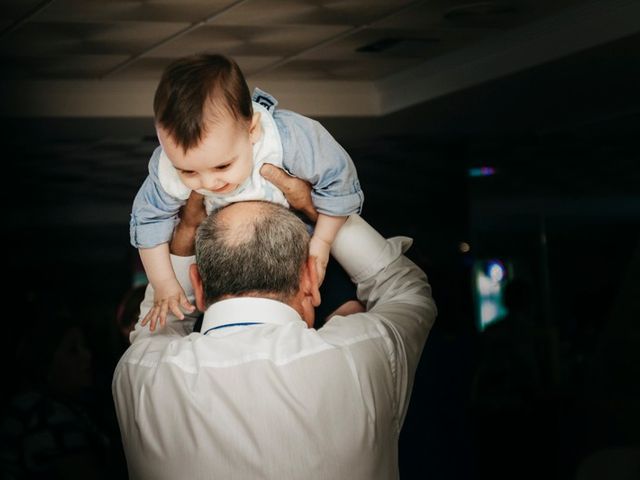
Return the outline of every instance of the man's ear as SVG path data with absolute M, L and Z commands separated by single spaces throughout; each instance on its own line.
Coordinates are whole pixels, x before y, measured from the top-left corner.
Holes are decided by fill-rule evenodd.
M 203 312 L 205 311 L 205 306 L 203 284 L 202 279 L 200 275 L 196 263 L 190 265 L 189 274 L 192 285 L 194 290 L 195 302 L 198 309 Z
M 260 139 L 262 134 L 262 129 L 260 120 L 261 112 L 254 112 L 251 121 L 249 129 L 249 133 L 251 142 L 253 144 L 257 143 Z
M 312 256 L 309 256 L 305 264 L 303 271 L 301 289 L 305 296 L 311 300 L 311 304 L 315 307 L 321 304 L 321 300 L 316 263 L 316 257 Z
M 299 312 L 309 328 L 313 328 L 315 321 L 315 308 L 319 305 L 321 300 L 319 290 L 318 277 L 316 267 L 316 261 L 315 257 L 308 257 L 302 269 L 298 299 L 301 310 Z

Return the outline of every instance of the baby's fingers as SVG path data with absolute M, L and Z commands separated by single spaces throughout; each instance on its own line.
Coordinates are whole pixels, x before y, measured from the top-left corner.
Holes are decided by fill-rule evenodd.
M 158 317 L 158 321 L 160 328 L 164 327 L 166 323 L 166 318 L 169 307 L 169 303 L 167 301 L 163 301 L 161 305 L 160 304 L 160 309 Z
M 182 294 L 181 296 L 180 294 L 180 305 L 184 310 L 188 312 L 192 312 L 195 310 L 195 306 L 191 304 L 186 296 Z
M 158 320 L 160 313 L 161 305 L 158 305 L 154 307 L 154 314 L 151 318 L 150 320 L 150 324 L 149 328 L 152 333 L 155 330 Z
M 182 320 L 184 319 L 184 315 L 180 309 L 178 301 L 175 299 L 173 299 L 169 301 L 169 309 L 178 319 Z
M 142 326 L 146 326 L 149 322 L 156 318 L 158 313 L 158 307 L 154 306 L 149 311 L 145 316 L 141 323 Z

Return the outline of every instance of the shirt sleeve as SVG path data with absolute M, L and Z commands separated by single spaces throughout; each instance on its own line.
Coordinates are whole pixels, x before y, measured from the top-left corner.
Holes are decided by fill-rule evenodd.
M 361 212 L 364 196 L 358 180 L 356 169 L 350 156 L 319 122 L 287 110 L 275 110 L 274 118 L 280 132 L 283 148 L 283 165 L 290 173 L 311 183 L 313 187 L 312 200 L 318 212 L 329 215 L 344 216 Z
M 398 428 L 403 423 L 409 401 L 416 369 L 429 332 L 436 318 L 437 310 L 426 275 L 423 271 L 403 254 L 413 242 L 407 237 L 384 238 L 360 217 L 353 214 L 340 230 L 332 247 L 332 254 L 357 284 L 357 296 L 366 306 L 368 320 L 379 324 L 384 336 L 389 340 L 385 343 L 393 375 L 393 387 L 397 408 Z
M 158 175 L 158 167 L 161 150 L 159 146 L 154 152 L 149 163 L 149 174 L 143 183 L 134 200 L 132 210 L 130 222 L 130 240 L 132 245 L 137 248 L 150 248 L 169 241 L 172 236 L 174 228 L 178 220 L 178 213 L 185 201 L 169 195 L 161 186 Z
M 151 336 L 185 336 L 191 334 L 199 313 L 197 309 L 190 313 L 185 313 L 185 320 L 180 320 L 168 310 L 167 314 L 166 323 L 164 328 L 159 328 L 154 332 L 150 332 L 148 323 L 144 328 L 141 324 L 141 322 L 154 305 L 154 290 L 150 283 L 147 287 L 144 298 L 140 306 L 140 314 L 135 327 L 130 334 L 130 340 L 131 344 L 144 338 Z M 193 306 L 195 299 L 194 291 L 190 280 L 189 273 L 190 265 L 195 263 L 195 256 L 183 257 L 172 255 L 170 257 L 173 270 L 180 285 L 183 289 L 188 300 Z

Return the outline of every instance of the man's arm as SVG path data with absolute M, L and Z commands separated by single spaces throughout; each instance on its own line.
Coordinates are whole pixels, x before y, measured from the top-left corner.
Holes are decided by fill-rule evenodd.
M 398 237 L 387 240 L 357 215 L 352 215 L 339 231 L 334 242 L 331 253 L 358 285 L 358 297 L 366 306 L 367 311 L 383 321 L 392 336 L 395 346 L 394 355 L 404 352 L 405 380 L 412 378 L 429 331 L 435 319 L 437 311 L 426 276 L 420 268 L 403 255 L 413 242 L 407 237 Z M 317 215 L 310 194 L 311 187 L 307 182 L 291 176 L 273 165 L 265 164 L 260 171 L 263 176 L 283 191 L 293 209 L 303 211 L 309 218 L 316 219 Z
M 358 298 L 366 307 L 367 321 L 379 322 L 380 328 L 389 340 L 386 344 L 394 372 L 394 391 L 398 409 L 399 427 L 402 425 L 410 397 L 414 375 L 427 337 L 437 315 L 437 311 L 425 273 L 403 254 L 413 242 L 407 237 L 384 238 L 358 215 L 352 215 L 338 233 L 331 252 L 358 286 Z
M 194 191 L 192 191 L 187 202 L 180 212 L 180 221 L 176 227 L 170 245 L 170 254 L 178 256 L 187 257 L 195 255 L 195 240 L 197 229 L 202 221 L 207 217 L 204 205 L 204 196 Z
M 288 202 L 293 209 L 304 213 L 314 224 L 321 216 L 317 211 L 312 201 L 311 194 L 311 185 L 307 182 L 296 177 L 289 175 L 283 170 L 270 164 L 266 164 L 261 167 L 260 174 L 272 183 L 284 193 Z M 339 315 L 343 316 L 363 312 L 365 307 L 357 300 L 348 300 L 332 312 L 326 317 L 325 321 L 334 316 Z M 346 219 L 340 222 L 341 227 Z M 313 251 L 310 244 L 310 253 L 314 252 Z
M 282 191 L 286 198 L 292 209 L 302 212 L 310 220 L 314 223 L 318 220 L 318 213 L 312 201 L 311 194 L 311 185 L 305 181 L 287 174 L 284 170 L 266 162 L 260 169 L 260 174 L 266 179 Z
M 358 298 L 366 307 L 366 322 L 378 322 L 389 341 L 385 343 L 394 374 L 393 386 L 397 409 L 398 430 L 403 423 L 411 393 L 414 376 L 428 334 L 435 320 L 437 312 L 426 276 L 423 271 L 402 254 L 411 246 L 411 238 L 399 237 L 387 240 L 357 215 L 352 215 L 339 231 L 333 244 L 331 253 L 358 285 Z M 289 175 L 274 166 L 264 165 L 261 174 L 284 192 L 292 191 L 297 194 L 286 197 L 292 208 L 316 215 L 307 183 Z

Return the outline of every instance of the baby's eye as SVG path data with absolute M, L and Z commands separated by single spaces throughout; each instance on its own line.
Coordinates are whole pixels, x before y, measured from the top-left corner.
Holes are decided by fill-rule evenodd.
M 184 170 L 180 170 L 180 173 L 186 176 L 191 176 L 195 175 L 196 172 L 194 171 Z
M 218 170 L 224 170 L 228 168 L 231 164 L 232 163 L 227 163 L 229 164 L 220 165 L 215 168 Z

